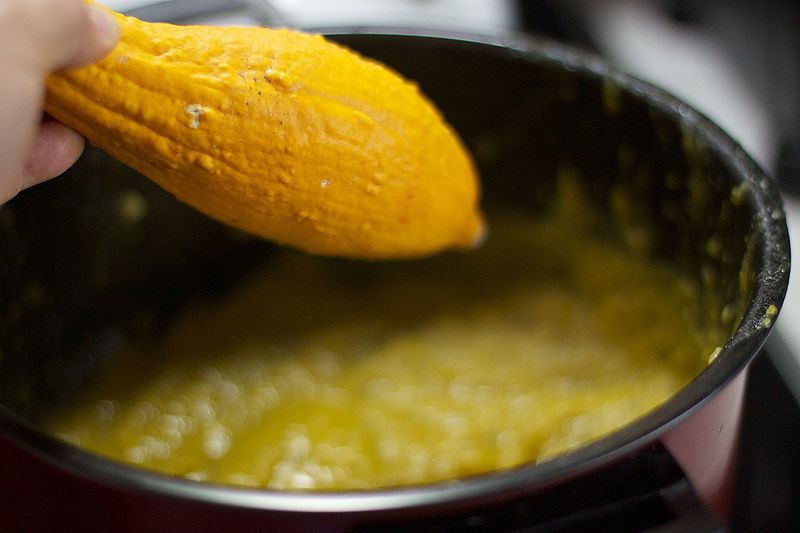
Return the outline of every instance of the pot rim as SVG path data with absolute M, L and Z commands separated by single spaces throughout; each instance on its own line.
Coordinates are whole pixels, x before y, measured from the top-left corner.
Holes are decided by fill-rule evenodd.
M 119 488 L 212 504 L 260 510 L 313 513 L 344 513 L 395 510 L 456 503 L 477 499 L 501 498 L 510 492 L 539 490 L 585 473 L 654 441 L 708 401 L 745 368 L 761 348 L 774 324 L 775 315 L 766 323 L 767 309 L 773 305 L 780 309 L 788 287 L 789 269 L 789 239 L 780 196 L 773 182 L 736 141 L 704 115 L 664 90 L 615 69 L 598 56 L 549 39 L 520 34 L 486 35 L 436 30 L 354 26 L 313 29 L 334 38 L 348 36 L 372 38 L 388 37 L 435 41 L 444 46 L 460 46 L 559 66 L 571 71 L 580 71 L 611 83 L 677 120 L 689 131 L 708 142 L 710 148 L 717 153 L 737 180 L 750 186 L 745 200 L 753 213 L 753 227 L 760 238 L 756 256 L 761 266 L 753 285 L 751 300 L 738 326 L 714 361 L 689 383 L 657 408 L 629 424 L 583 447 L 538 464 L 528 463 L 509 469 L 424 485 L 349 492 L 290 492 L 201 483 L 119 463 L 73 446 L 43 432 L 0 405 L 0 434 L 60 469 Z

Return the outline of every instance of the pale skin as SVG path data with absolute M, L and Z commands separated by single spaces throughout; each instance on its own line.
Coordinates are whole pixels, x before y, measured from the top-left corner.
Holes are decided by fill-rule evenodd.
M 112 50 L 118 39 L 119 29 L 111 16 L 97 8 L 88 6 L 81 0 L 0 0 L 0 204 L 14 198 L 21 190 L 62 174 L 77 160 L 84 148 L 84 140 L 78 133 L 43 115 L 44 83 L 50 73 L 91 63 L 100 59 Z

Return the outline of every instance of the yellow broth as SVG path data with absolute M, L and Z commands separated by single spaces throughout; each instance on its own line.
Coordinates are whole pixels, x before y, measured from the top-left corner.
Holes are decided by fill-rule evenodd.
M 597 220 L 579 205 L 562 201 L 548 220 L 493 220 L 491 237 L 481 250 L 404 263 L 368 264 L 323 260 L 284 250 L 222 302 L 195 301 L 156 346 L 130 341 L 74 406 L 51 421 L 49 429 L 66 440 L 110 458 L 195 480 L 287 490 L 361 489 L 433 482 L 544 460 L 595 440 L 655 408 L 698 373 L 721 339 L 700 324 L 697 286 L 674 271 L 597 234 Z

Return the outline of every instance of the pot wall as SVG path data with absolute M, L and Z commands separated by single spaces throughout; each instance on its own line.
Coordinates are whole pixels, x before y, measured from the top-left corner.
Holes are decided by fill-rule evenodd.
M 0 409 L 2 439 L 0 485 L 6 494 L 18 494 L 20 504 L 0 503 L 17 522 L 105 530 L 184 525 L 211 530 L 290 521 L 298 527 L 338 527 L 363 518 L 384 520 L 453 512 L 468 520 L 469 510 L 502 505 L 534 495 L 550 494 L 539 507 L 525 503 L 528 514 L 577 499 L 579 480 L 633 487 L 644 478 L 666 487 L 682 474 L 657 441 L 661 437 L 710 503 L 723 512 L 726 477 L 733 451 L 744 368 L 758 351 L 772 324 L 762 325 L 769 307 L 780 306 L 788 278 L 788 244 L 778 196 L 761 172 L 733 141 L 688 107 L 653 88 L 615 72 L 596 59 L 551 43 L 519 38 L 485 43 L 454 39 L 360 34 L 338 38 L 416 78 L 466 140 L 483 174 L 487 210 L 508 210 L 529 214 L 544 211 L 555 191 L 555 176 L 565 167 L 585 181 L 595 203 L 622 227 L 633 220 L 646 226 L 653 236 L 648 254 L 669 261 L 702 282 L 709 327 L 727 328 L 733 335 L 712 366 L 661 408 L 632 425 L 588 447 L 544 464 L 463 482 L 463 490 L 437 486 L 409 493 L 406 503 L 378 514 L 334 514 L 335 508 L 322 506 L 315 512 L 257 511 L 222 498 L 226 491 L 184 490 L 185 485 L 110 466 L 66 446 L 43 445 L 41 435 L 29 429 L 49 410 L 61 408 L 126 337 L 157 338 L 190 295 L 221 293 L 258 263 L 270 259 L 271 245 L 246 239 L 198 215 L 130 171 L 92 149 L 67 176 L 28 191 L 0 210 L 0 349 L 0 402 L 14 414 Z M 635 208 L 628 214 L 615 212 L 611 192 L 623 190 Z M 627 475 L 610 482 L 603 473 L 621 468 Z M 142 203 L 148 207 L 143 218 L 128 208 Z M 693 475 L 695 462 L 714 468 Z M 708 254 L 710 239 L 725 253 Z M 257 508 L 276 503 L 267 496 L 258 500 Z M 714 456 L 722 439 L 728 452 Z M 240 259 L 233 269 L 226 259 L 234 255 Z M 200 503 L 219 496 L 220 505 Z

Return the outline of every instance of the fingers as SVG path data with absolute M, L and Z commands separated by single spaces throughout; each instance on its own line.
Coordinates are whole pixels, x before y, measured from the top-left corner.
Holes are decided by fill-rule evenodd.
M 0 52 L 0 61 L 15 64 L 16 68 L 32 69 L 45 74 L 65 68 L 80 66 L 100 59 L 112 49 L 118 38 L 118 27 L 111 14 L 95 6 L 88 6 L 81 0 L 1 0 L 0 5 L 0 44 L 5 52 Z
M 53 69 L 78 67 L 98 61 L 111 52 L 119 38 L 119 28 L 113 16 L 105 9 L 95 6 L 91 6 L 86 10 L 88 14 L 87 33 L 85 38 L 81 39 L 77 49 L 71 57 L 61 65 L 56 65 Z
M 26 188 L 37 184 L 64 173 L 67 169 L 75 163 L 80 156 L 84 148 L 84 138 L 73 130 L 55 121 L 49 121 L 43 123 L 35 137 L 31 151 L 22 174 L 21 187 Z
M 110 14 L 87 4 L 82 0 L 0 0 L 0 203 L 7 201 L 25 187 L 61 173 L 77 158 L 83 145 L 79 137 L 62 126 L 49 123 L 40 129 L 45 78 L 53 71 L 75 67 L 98 60 L 112 49 L 118 38 L 118 26 Z
M 0 202 L 4 202 L 15 196 L 23 188 L 23 169 L 41 121 L 41 101 L 44 90 L 42 76 L 34 74 L 29 70 L 14 72 L 0 70 Z

